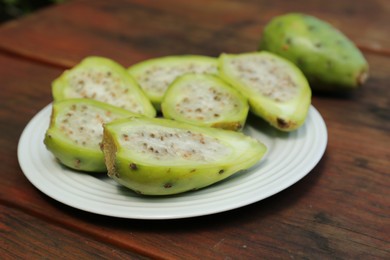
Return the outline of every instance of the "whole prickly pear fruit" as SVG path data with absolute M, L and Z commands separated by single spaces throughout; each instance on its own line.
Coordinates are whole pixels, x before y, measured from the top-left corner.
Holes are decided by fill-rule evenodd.
M 218 77 L 211 75 L 191 74 L 187 74 L 178 78 L 171 84 L 166 92 L 161 105 L 163 116 L 175 120 L 200 125 L 220 128 L 237 131 L 243 129 L 249 109 L 249 106 L 246 98 L 241 93 Z
M 54 100 L 58 101 L 71 98 L 84 98 L 93 99 L 126 109 L 136 114 L 152 117 L 156 116 L 156 111 L 149 100 L 135 81 L 127 72 L 123 66 L 108 58 L 91 56 L 84 59 L 74 67 L 66 71 L 59 77 L 53 81 L 52 88 Z
M 64 165 L 77 170 L 92 172 L 102 172 L 106 171 L 106 167 L 104 163 L 104 157 L 100 147 L 102 141 L 103 131 L 103 123 L 109 122 L 113 120 L 126 117 L 135 116 L 135 114 L 123 109 L 90 99 L 69 99 L 61 101 L 57 101 L 53 103 L 50 125 L 45 136 L 44 142 L 48 150 Z
M 128 68 L 128 71 L 138 83 L 152 102 L 156 109 L 160 110 L 160 106 L 165 92 L 170 84 L 178 77 L 184 74 L 190 73 L 203 74 L 217 74 L 218 72 L 217 62 L 216 58 L 199 55 L 178 55 L 176 56 L 168 56 L 157 58 L 155 58 L 138 63 Z
M 284 131 L 291 131 L 300 127 L 305 121 L 311 101 L 311 90 L 305 77 L 301 71 L 291 62 L 277 55 L 265 51 L 259 52 L 236 54 L 222 54 L 219 58 L 220 76 L 241 92 L 248 100 L 252 112 L 265 120 L 278 129 Z
M 162 195 L 175 194 L 208 186 L 224 179 L 240 171 L 254 166 L 265 155 L 266 147 L 254 138 L 247 136 L 240 132 L 208 127 L 203 127 L 167 119 L 139 117 L 133 118 L 120 119 L 104 125 L 103 149 L 108 170 L 108 175 L 119 183 L 139 193 L 147 195 Z
M 297 65 L 303 72 L 309 81 L 311 86 L 314 90 L 331 91 L 353 90 L 364 83 L 368 76 L 368 64 L 364 57 L 357 47 L 341 32 L 328 23 L 312 16 L 296 13 L 291 13 L 273 18 L 265 27 L 260 43 L 260 50 L 267 50 L 288 59 Z

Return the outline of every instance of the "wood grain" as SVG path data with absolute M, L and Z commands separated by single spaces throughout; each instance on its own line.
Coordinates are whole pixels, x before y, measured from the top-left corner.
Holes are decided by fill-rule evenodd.
M 341 30 L 365 51 L 390 55 L 390 39 L 385 32 L 390 21 L 390 3 L 386 0 L 372 0 L 369 4 L 365 1 L 346 1 L 330 0 L 324 4 L 322 0 L 308 1 L 302 0 L 293 2 L 285 1 L 239 1 L 207 0 L 184 2 L 175 0 L 163 1 L 132 1 L 128 0 L 104 1 L 73 0 L 65 4 L 46 9 L 36 14 L 6 24 L 0 28 L 0 50 L 62 67 L 71 67 L 86 56 L 93 55 L 105 56 L 116 60 L 126 66 L 147 58 L 176 54 L 201 54 L 216 56 L 223 52 L 244 52 L 257 50 L 263 26 L 273 17 L 288 12 L 302 12 L 314 15 L 331 23 Z
M 107 245 L 96 241 L 83 235 L 76 234 L 61 227 L 48 224 L 46 222 L 17 210 L 11 209 L 0 205 L 0 230 L 2 234 L 0 252 L 1 259 L 47 259 L 49 255 L 51 259 L 147 259 L 145 257 Z
M 387 1 L 327 1 L 326 5 L 319 5 L 320 1 L 255 1 L 163 1 L 97 1 L 75 0 L 63 5 L 50 8 L 0 27 L 0 162 L 2 166 L 0 173 L 0 188 L 1 235 L 4 242 L 0 244 L 0 257 L 27 256 L 16 250 L 20 245 L 38 258 L 61 258 L 66 250 L 82 258 L 111 257 L 146 257 L 166 259 L 254 259 L 260 256 L 266 258 L 365 259 L 386 259 L 390 254 L 389 178 L 390 160 L 390 135 L 388 83 L 390 79 L 390 57 L 387 53 L 389 40 L 386 33 L 389 9 Z M 329 137 L 326 153 L 317 166 L 303 179 L 289 188 L 267 199 L 242 208 L 214 215 L 179 220 L 151 221 L 113 218 L 87 213 L 61 204 L 44 195 L 30 184 L 21 171 L 16 156 L 18 140 L 25 126 L 35 113 L 51 102 L 51 83 L 64 69 L 74 65 L 83 57 L 92 54 L 110 57 L 125 65 L 150 57 L 186 53 L 217 55 L 222 51 L 235 52 L 255 50 L 263 25 L 273 16 L 293 9 L 309 12 L 340 26 L 364 51 L 370 65 L 371 77 L 363 87 L 346 97 L 315 95 L 312 101 L 326 121 Z M 43 243 L 52 237 L 52 245 Z M 37 250 L 47 247 L 45 254 Z
M 350 257 L 384 257 L 388 252 L 389 233 L 382 230 L 388 226 L 388 201 L 389 193 L 388 180 L 389 152 L 386 145 L 389 141 L 388 130 L 388 118 L 384 120 L 384 124 L 379 124 L 377 118 L 387 113 L 383 97 L 377 93 L 384 90 L 388 77 L 386 70 L 390 65 L 389 58 L 379 58 L 375 55 L 369 57 L 373 68 L 373 79 L 363 88 L 347 99 L 343 99 L 323 96 L 314 97 L 313 102 L 325 118 L 329 132 L 329 143 L 325 156 L 314 170 L 300 182 L 277 195 L 247 207 L 220 214 L 198 218 L 167 221 L 145 221 L 116 219 L 90 214 L 65 206 L 50 199 L 35 189 L 27 180 L 19 169 L 16 157 L 16 149 L 19 136 L 25 125 L 34 114 L 51 100 L 50 91 L 50 82 L 61 73 L 60 69 L 39 65 L 26 61 L 0 56 L 0 82 L 6 94 L 1 96 L 2 113 L 0 118 L 2 135 L 1 145 L 10 149 L 0 151 L 1 162 L 4 166 L 0 183 L 2 187 L 0 194 L 0 201 L 2 205 L 20 210 L 49 223 L 92 237 L 98 241 L 153 257 L 222 258 L 237 255 L 247 258 L 257 255 L 272 255 L 282 257 L 329 256 Z M 368 102 L 366 106 L 356 106 L 363 101 Z M 365 101 L 365 96 L 369 96 L 372 102 Z

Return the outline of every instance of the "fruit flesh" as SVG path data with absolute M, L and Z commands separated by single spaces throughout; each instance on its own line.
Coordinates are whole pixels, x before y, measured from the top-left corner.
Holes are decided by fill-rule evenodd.
M 109 59 L 101 57 L 87 57 L 77 65 L 71 69 L 66 71 L 58 78 L 52 84 L 54 100 L 61 100 L 73 98 L 87 98 L 96 100 L 110 104 L 130 111 L 136 114 L 152 117 L 156 116 L 156 111 L 148 99 L 137 84 L 126 71 L 126 69 L 117 63 Z
M 296 13 L 289 14 L 276 17 L 267 24 L 263 32 L 262 38 L 260 42 L 260 50 L 267 50 L 288 59 L 297 65 L 303 72 L 309 81 L 312 89 L 335 91 L 351 90 L 356 88 L 364 83 L 368 76 L 368 64 L 364 57 L 357 47 L 341 32 L 328 23 L 312 16 Z
M 131 118 L 116 121 L 105 125 L 103 143 L 103 148 L 109 176 L 121 184 L 139 193 L 147 195 L 164 195 L 175 194 L 205 187 L 226 178 L 239 171 L 253 166 L 260 161 L 266 151 L 266 147 L 258 141 L 241 133 L 232 131 L 198 126 L 161 118 Z
M 163 116 L 175 120 L 200 125 L 227 129 L 237 131 L 242 129 L 245 123 L 249 108 L 246 98 L 241 95 L 242 94 L 216 76 L 208 75 L 187 74 L 176 79 L 169 87 L 165 94 L 161 105 Z
M 222 54 L 219 58 L 220 76 L 241 92 L 245 96 L 247 97 L 250 105 L 250 110 L 255 114 L 262 118 L 278 129 L 284 131 L 291 131 L 300 127 L 305 121 L 311 101 L 311 90 L 305 77 L 299 69 L 295 65 L 288 61 L 271 53 L 263 51 L 264 52 L 258 52 L 238 54 Z
M 84 99 L 70 99 L 62 101 L 57 101 L 53 103 L 50 125 L 45 135 L 44 143 L 49 151 L 64 165 L 70 168 L 83 171 L 94 172 L 102 172 L 106 171 L 106 167 L 104 163 L 104 157 L 100 147 L 103 134 L 103 123 L 108 122 L 112 120 L 136 115 L 128 111 L 100 102 L 94 100 Z
M 170 84 L 178 77 L 188 73 L 203 74 L 218 74 L 217 66 L 217 62 L 216 58 L 198 55 L 185 55 L 177 56 L 169 56 L 147 60 L 136 64 L 128 68 L 128 71 L 139 84 L 148 97 L 152 102 L 156 109 L 160 110 L 160 106 L 165 92 Z

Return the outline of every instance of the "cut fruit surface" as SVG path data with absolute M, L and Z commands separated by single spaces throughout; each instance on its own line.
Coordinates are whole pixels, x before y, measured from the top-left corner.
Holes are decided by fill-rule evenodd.
M 101 57 L 88 57 L 83 60 L 77 65 L 71 69 L 66 71 L 52 83 L 53 92 L 53 96 L 56 101 L 73 98 L 85 98 L 97 100 L 106 103 L 128 110 L 136 114 L 152 117 L 156 116 L 156 111 L 149 100 L 138 85 L 131 76 L 127 73 L 126 69 L 117 63 L 109 59 Z
M 288 131 L 294 130 L 300 127 L 305 121 L 311 101 L 311 89 L 303 73 L 292 63 L 276 55 L 264 51 L 260 52 L 237 54 L 222 54 L 219 59 L 220 72 L 220 76 L 241 92 L 245 96 L 247 97 L 250 105 L 250 110 L 255 114 L 261 117 L 279 130 Z
M 178 77 L 187 73 L 204 74 L 217 74 L 218 70 L 217 59 L 212 57 L 197 55 L 184 55 L 180 56 L 169 56 L 147 60 L 136 64 L 130 67 L 128 71 L 138 83 L 157 109 L 160 109 L 160 105 L 166 90 L 171 83 Z
M 242 170 L 250 168 L 260 161 L 266 151 L 266 147 L 257 140 L 238 132 L 207 127 L 202 127 L 162 118 L 130 118 L 115 121 L 105 125 L 104 130 L 103 149 L 109 176 L 121 184 L 141 194 L 154 195 L 163 195 L 174 194 L 201 188 L 210 185 L 226 178 Z
M 246 98 L 238 91 L 216 76 L 209 75 L 187 74 L 176 79 L 167 90 L 162 102 L 161 106 L 164 117 L 184 122 L 191 123 L 203 126 L 207 126 L 227 129 L 236 131 L 242 129 L 246 120 L 249 108 Z
M 106 167 L 104 163 L 104 157 L 100 147 L 103 134 L 103 124 L 112 120 L 127 117 L 136 115 L 126 110 L 97 101 L 88 99 L 69 99 L 67 100 L 54 102 L 53 104 L 50 125 L 45 136 L 44 142 L 48 150 L 63 164 L 73 169 L 94 172 L 102 172 L 106 171 Z

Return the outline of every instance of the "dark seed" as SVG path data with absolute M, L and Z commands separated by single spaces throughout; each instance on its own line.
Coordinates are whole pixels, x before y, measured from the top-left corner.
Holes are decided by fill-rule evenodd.
M 134 163 L 130 163 L 130 166 L 129 164 L 130 169 L 135 170 L 139 169 L 138 168 L 136 164 Z
M 166 183 L 165 185 L 164 183 L 164 188 L 171 188 L 173 186 L 172 183 Z
M 279 127 L 283 128 L 287 128 L 289 125 L 289 123 L 283 119 L 281 118 L 277 118 L 277 123 Z

